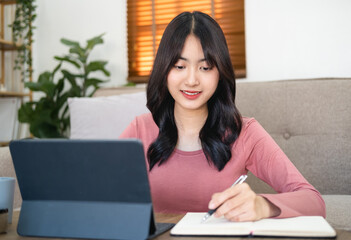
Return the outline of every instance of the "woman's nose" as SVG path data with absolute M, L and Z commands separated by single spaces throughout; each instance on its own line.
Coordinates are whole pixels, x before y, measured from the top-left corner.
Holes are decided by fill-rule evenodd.
M 191 69 L 188 74 L 186 80 L 186 85 L 191 86 L 195 86 L 199 84 L 198 76 L 196 70 L 192 69 Z

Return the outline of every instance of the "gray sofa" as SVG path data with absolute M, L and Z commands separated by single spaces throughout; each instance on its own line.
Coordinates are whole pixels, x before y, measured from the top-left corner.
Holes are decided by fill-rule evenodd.
M 344 229 L 351 231 L 351 112 L 351 79 L 315 79 L 311 80 L 292 80 L 268 82 L 237 82 L 237 104 L 243 116 L 255 117 L 271 135 L 291 160 L 311 184 L 315 186 L 322 194 L 327 206 L 327 219 L 335 228 Z M 14 176 L 13 168 L 7 146 L 0 149 L 0 176 Z M 96 97 L 126 93 L 130 95 L 134 92 L 144 91 L 144 88 L 126 89 L 102 89 L 96 93 Z M 274 192 L 270 187 L 253 176 L 249 176 L 248 183 L 257 193 Z M 77 128 L 80 121 L 75 120 L 77 117 L 71 102 L 71 118 L 72 128 Z M 15 207 L 19 207 L 21 201 L 18 189 L 16 189 Z M 112 124 L 116 125 L 117 119 L 105 119 Z M 91 116 L 80 114 L 80 118 L 87 119 Z M 144 98 L 139 104 L 145 104 Z M 130 115 L 137 114 L 131 110 Z M 121 126 L 119 131 L 123 130 L 125 126 Z M 103 127 L 109 127 L 107 122 Z M 124 110 L 123 115 L 127 114 Z M 79 135 L 75 134 L 76 139 Z
M 325 201 L 327 208 L 327 219 L 334 227 L 351 230 L 351 79 L 316 79 L 312 80 L 298 80 L 252 83 L 237 83 L 237 105 L 243 116 L 255 117 L 270 134 L 308 181 L 320 191 Z M 256 192 L 274 192 L 269 186 L 252 176 L 248 178 L 248 182 Z

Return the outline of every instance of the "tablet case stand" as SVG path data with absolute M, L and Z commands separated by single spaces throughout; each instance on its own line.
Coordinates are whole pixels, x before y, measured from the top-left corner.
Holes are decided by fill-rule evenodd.
M 22 206 L 21 215 L 18 224 L 18 235 L 27 236 L 59 237 L 66 238 L 85 238 L 108 239 L 146 239 L 149 235 L 154 233 L 155 228 L 152 216 L 152 208 L 151 204 L 106 203 L 92 202 L 50 201 L 24 201 Z
M 72 238 L 108 239 L 146 239 L 156 232 L 149 185 L 143 149 L 141 142 L 134 140 L 17 140 L 10 143 L 10 148 L 23 200 L 17 230 L 19 235 L 26 236 Z M 169 224 L 162 230 L 167 230 L 174 225 Z

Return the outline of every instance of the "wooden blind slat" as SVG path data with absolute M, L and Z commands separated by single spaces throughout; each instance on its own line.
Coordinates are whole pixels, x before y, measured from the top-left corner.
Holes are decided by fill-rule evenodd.
M 210 15 L 214 12 L 214 17 L 221 26 L 226 37 L 230 54 L 235 71 L 237 75 L 243 76 L 246 67 L 245 52 L 245 37 L 244 14 L 244 0 L 196 0 L 191 1 L 185 0 L 127 0 L 127 7 L 128 53 L 129 79 L 138 82 L 143 81 L 147 81 L 149 75 L 154 61 L 154 55 L 157 51 L 159 43 L 162 37 L 164 30 L 168 24 L 175 16 L 184 11 L 201 11 Z M 212 5 L 212 1 L 215 3 Z

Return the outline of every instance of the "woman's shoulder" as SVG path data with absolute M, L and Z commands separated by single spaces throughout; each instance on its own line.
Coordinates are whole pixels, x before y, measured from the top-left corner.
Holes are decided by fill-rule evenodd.
M 136 117 L 135 120 L 139 131 L 146 131 L 144 132 L 153 131 L 157 131 L 158 133 L 158 127 L 154 121 L 153 117 L 151 113 L 145 113 Z
M 158 128 L 154 121 L 152 116 L 151 113 L 147 113 L 136 116 L 134 119 L 127 127 L 122 133 L 119 138 L 142 138 L 146 136 L 149 136 L 154 135 L 158 133 Z
M 242 129 L 245 129 L 252 125 L 259 124 L 257 120 L 255 118 L 251 117 L 242 117 Z
M 135 120 L 139 123 L 144 123 L 151 124 L 151 123 L 155 124 L 155 122 L 154 121 L 151 113 L 146 113 L 136 116 Z
M 242 127 L 240 135 L 243 137 L 245 136 L 248 137 L 256 136 L 260 135 L 266 131 L 264 129 L 256 119 L 251 117 L 242 117 Z

